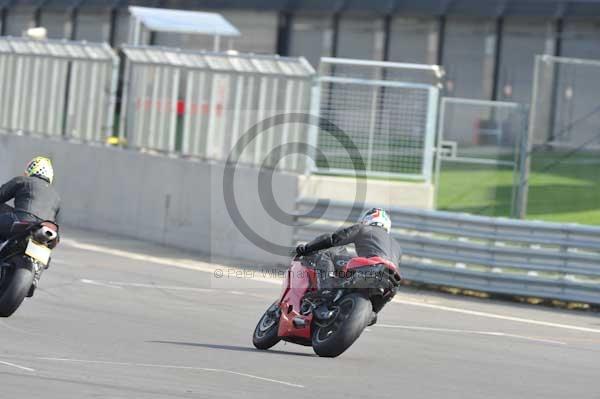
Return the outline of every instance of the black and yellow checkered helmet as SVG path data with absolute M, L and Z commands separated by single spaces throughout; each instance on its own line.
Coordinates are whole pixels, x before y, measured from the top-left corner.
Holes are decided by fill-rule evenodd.
M 31 160 L 27 166 L 25 173 L 26 176 L 33 176 L 41 178 L 51 183 L 53 182 L 54 178 L 54 173 L 52 164 L 51 160 L 45 157 L 38 156 Z

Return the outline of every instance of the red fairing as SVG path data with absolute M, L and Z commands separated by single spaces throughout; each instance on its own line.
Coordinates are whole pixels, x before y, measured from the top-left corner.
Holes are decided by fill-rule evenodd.
M 314 270 L 302 266 L 300 262 L 294 261 L 286 276 L 280 302 L 281 316 L 279 324 L 278 335 L 281 337 L 289 336 L 300 337 L 310 339 L 311 335 L 311 325 L 312 315 L 304 316 L 300 315 L 300 308 L 302 299 L 308 290 L 316 288 L 316 274 Z M 303 318 L 306 322 L 304 327 L 296 327 L 292 321 L 296 318 Z
M 350 260 L 346 265 L 343 270 L 345 272 L 355 269 L 363 267 L 376 265 L 381 264 L 385 265 L 389 269 L 395 273 L 399 273 L 398 267 L 392 262 L 388 260 L 378 257 L 371 257 L 367 258 L 361 257 L 355 257 Z

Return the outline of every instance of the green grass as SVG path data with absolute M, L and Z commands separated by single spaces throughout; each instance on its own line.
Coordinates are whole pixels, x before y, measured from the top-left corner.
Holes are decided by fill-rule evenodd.
M 549 151 L 545 152 L 534 152 L 529 182 L 529 197 L 527 212 L 527 219 L 600 225 L 600 154 L 580 152 L 575 154 Z M 501 216 L 510 217 L 512 213 L 514 171 L 512 167 L 502 166 L 486 166 L 474 164 L 454 163 L 445 159 L 442 165 L 437 205 L 438 209 L 492 216 Z M 418 169 L 412 169 L 398 161 L 398 156 L 390 156 L 378 157 L 374 170 L 378 172 L 405 173 L 418 173 Z M 347 155 L 338 157 L 328 155 L 327 160 L 330 166 L 353 169 L 352 163 Z M 319 158 L 317 162 L 318 166 L 325 167 L 325 161 Z M 506 162 L 511 156 L 497 156 Z M 481 153 L 479 157 L 490 158 L 490 154 Z M 380 179 L 390 180 L 389 176 Z
M 547 152 L 533 154 L 529 185 L 529 198 L 527 210 L 528 219 L 600 225 L 600 156 L 596 154 L 578 154 L 574 155 Z M 513 168 L 484 166 L 465 164 L 454 164 L 445 160 L 442 168 L 438 198 L 438 209 L 459 211 L 492 216 L 510 216 L 513 187 Z

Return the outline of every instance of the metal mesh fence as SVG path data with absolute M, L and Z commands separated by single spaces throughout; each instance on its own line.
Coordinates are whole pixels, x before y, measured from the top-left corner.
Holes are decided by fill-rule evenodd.
M 439 87 L 435 84 L 398 81 L 390 77 L 412 74 L 415 80 L 436 80 L 440 76 L 438 66 L 417 65 L 415 69 L 407 69 L 409 64 L 382 63 L 340 59 L 324 58 L 320 83 L 320 115 L 322 119 L 318 144 L 320 152 L 317 163 L 320 172 L 340 174 L 354 174 L 357 169 L 364 169 L 370 175 L 394 176 L 402 178 L 430 180 L 431 172 Z M 342 134 L 335 134 L 338 129 Z
M 441 210 L 453 210 L 483 215 L 504 216 L 514 216 L 517 212 L 517 200 L 520 165 L 520 150 L 527 135 L 527 109 L 518 103 L 488 101 L 457 98 L 443 98 L 441 104 L 438 137 L 438 161 L 436 167 L 436 190 L 437 208 Z
M 598 176 L 600 165 L 600 82 L 597 77 L 600 73 L 600 61 L 557 57 L 544 55 L 536 57 L 530 121 L 530 136 L 533 143 L 530 154 L 530 169 L 528 178 L 527 217 L 548 220 L 600 224 L 600 180 Z
M 61 41 L 38 41 L 27 38 L 0 38 L 0 73 L 3 77 L 0 81 L 0 128 L 7 131 L 59 136 L 87 141 L 103 142 L 105 138 L 112 135 L 118 66 L 118 58 L 107 44 Z
M 557 57 L 542 55 L 536 57 L 534 77 L 534 91 L 532 99 L 531 130 L 533 134 L 533 144 L 560 149 L 573 149 L 579 147 L 584 147 L 588 150 L 600 150 L 600 101 L 597 96 L 600 91 L 600 81 L 596 78 L 600 70 L 600 61 Z
M 167 48 L 129 46 L 124 48 L 127 59 L 125 109 L 121 131 L 131 146 L 166 152 L 176 152 L 186 156 L 225 161 L 235 151 L 237 160 L 244 163 L 262 165 L 303 172 L 306 168 L 306 149 L 299 148 L 297 143 L 308 143 L 310 125 L 289 122 L 290 114 L 309 113 L 311 104 L 314 71 L 304 59 L 283 57 L 185 51 Z M 284 156 L 282 145 L 295 146 L 290 156 Z

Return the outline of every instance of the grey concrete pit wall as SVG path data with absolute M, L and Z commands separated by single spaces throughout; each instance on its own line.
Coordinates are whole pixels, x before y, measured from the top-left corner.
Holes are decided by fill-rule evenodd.
M 35 155 L 46 155 L 53 159 L 56 171 L 56 185 L 63 199 L 61 223 L 108 233 L 132 237 L 189 250 L 199 251 L 217 257 L 229 257 L 268 264 L 286 261 L 285 256 L 275 256 L 266 249 L 248 239 L 238 228 L 226 206 L 223 191 L 224 166 L 126 150 L 32 137 L 0 135 L 0 181 L 4 182 L 13 176 L 22 174 L 26 162 Z M 277 222 L 268 214 L 259 198 L 259 191 L 272 190 L 277 205 L 288 214 L 294 209 L 298 187 L 297 176 L 275 172 L 270 187 L 259 187 L 258 180 L 259 170 L 238 166 L 235 171 L 234 188 L 237 205 L 241 216 L 250 229 L 267 242 L 291 246 L 293 233 L 291 216 Z M 268 204 L 269 209 L 274 209 L 273 204 Z

